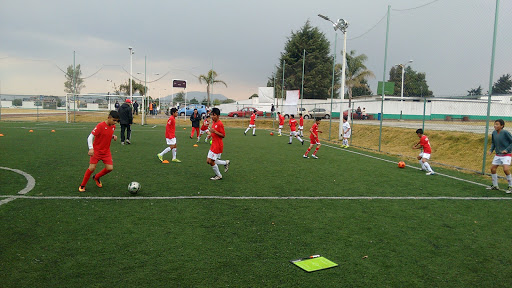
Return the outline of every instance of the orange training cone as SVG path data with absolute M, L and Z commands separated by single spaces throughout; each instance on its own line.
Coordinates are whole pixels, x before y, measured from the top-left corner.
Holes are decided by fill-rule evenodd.
M 51 132 L 55 132 L 55 130 L 51 130 Z
M 168 160 L 164 160 L 164 161 L 161 162 L 167 164 L 170 162 Z
M 33 130 L 29 130 L 29 132 L 33 132 Z
M 0 134 L 0 137 L 3 137 L 4 135 L 5 134 Z
M 194 144 L 193 147 L 198 147 L 198 145 L 196 144 Z

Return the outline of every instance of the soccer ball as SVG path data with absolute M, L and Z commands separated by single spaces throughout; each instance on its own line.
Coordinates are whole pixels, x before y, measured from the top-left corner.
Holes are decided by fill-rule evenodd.
M 401 161 L 399 162 L 398 163 L 398 167 L 401 168 L 405 168 L 406 165 L 405 162 Z
M 270 135 L 273 136 L 275 134 L 272 132 L 270 132 Z
M 128 186 L 128 190 L 130 194 L 137 194 L 141 187 L 140 183 L 136 182 L 131 182 Z

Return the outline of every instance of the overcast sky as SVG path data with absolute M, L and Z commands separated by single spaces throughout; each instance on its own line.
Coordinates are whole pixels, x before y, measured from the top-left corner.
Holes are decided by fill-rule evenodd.
M 76 51 L 76 63 L 81 65 L 86 87 L 81 93 L 100 93 L 114 90 L 111 80 L 117 85 L 128 82 L 130 67 L 129 46 L 133 47 L 133 75 L 142 79 L 147 56 L 147 76 L 150 95 L 156 97 L 171 94 L 171 79 L 184 79 L 188 81 L 188 91 L 205 91 L 205 87 L 197 82 L 197 76 L 213 68 L 228 87 L 216 86 L 214 92 L 236 100 L 246 99 L 257 91 L 257 87 L 266 86 L 267 80 L 274 70 L 288 37 L 303 26 L 307 20 L 320 29 L 331 42 L 332 50 L 335 35 L 331 24 L 316 15 L 323 14 L 334 20 L 341 18 L 349 21 L 347 49 L 368 55 L 367 67 L 377 76 L 370 83 L 371 89 L 376 92 L 376 83 L 383 78 L 387 6 L 391 5 L 390 29 L 386 78 L 392 65 L 413 59 L 412 68 L 427 75 L 427 83 L 436 96 L 451 95 L 465 95 L 469 89 L 482 85 L 484 91 L 488 90 L 495 7 L 495 0 L 364 0 L 356 1 L 252 0 L 138 1 L 126 0 L 122 1 L 0 0 L 0 94 L 65 95 L 63 70 L 73 63 L 73 51 Z M 512 1 L 501 0 L 494 81 L 501 75 L 512 72 Z M 341 62 L 342 34 L 337 35 L 337 59 Z

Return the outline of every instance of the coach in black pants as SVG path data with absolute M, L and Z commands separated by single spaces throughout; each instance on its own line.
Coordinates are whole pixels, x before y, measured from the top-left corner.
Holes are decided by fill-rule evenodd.
M 121 132 L 121 143 L 122 145 L 127 144 L 131 144 L 130 140 L 131 134 L 131 127 L 130 127 L 133 122 L 133 118 L 132 109 L 130 105 L 132 103 L 130 99 L 126 99 L 124 103 L 120 106 L 119 111 L 120 118 Z M 127 131 L 126 138 L 126 142 L 125 139 L 125 130 Z

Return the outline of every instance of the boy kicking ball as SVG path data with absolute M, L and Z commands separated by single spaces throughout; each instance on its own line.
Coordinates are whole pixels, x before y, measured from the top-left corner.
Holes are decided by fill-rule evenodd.
M 426 175 L 433 175 L 435 174 L 433 170 L 427 161 L 430 159 L 431 153 L 431 148 L 429 140 L 427 136 L 423 134 L 423 130 L 421 129 L 417 129 L 416 132 L 417 135 L 420 139 L 420 141 L 413 146 L 413 149 L 418 149 L 423 148 L 423 152 L 421 152 L 417 158 L 419 161 L 422 170 L 427 171 Z
M 95 171 L 98 162 L 102 161 L 105 167 L 97 174 L 93 175 L 93 178 L 97 186 L 101 188 L 102 184 L 99 178 L 109 173 L 113 170 L 113 162 L 110 149 L 111 140 L 117 141 L 117 137 L 114 133 L 116 127 L 115 123 L 119 122 L 120 118 L 118 111 L 110 111 L 107 120 L 98 124 L 92 131 L 87 140 L 89 149 L 88 154 L 90 157 L 90 164 L 84 175 L 83 180 L 79 187 L 79 192 L 85 192 L 85 187 L 90 178 L 91 174 Z
M 494 150 L 496 154 L 492 162 L 491 171 L 492 185 L 486 189 L 493 190 L 499 190 L 498 185 L 498 181 L 497 170 L 498 166 L 502 165 L 505 174 L 508 182 L 508 188 L 505 193 L 509 194 L 512 193 L 512 176 L 510 172 L 510 167 L 512 155 L 512 137 L 511 133 L 503 129 L 505 125 L 505 120 L 499 119 L 494 122 L 494 127 L 495 131 L 493 131 L 492 136 L 492 142 L 491 147 L 488 153 L 490 156 Z

